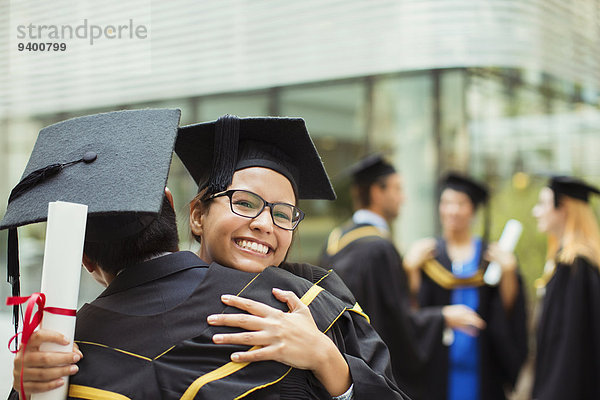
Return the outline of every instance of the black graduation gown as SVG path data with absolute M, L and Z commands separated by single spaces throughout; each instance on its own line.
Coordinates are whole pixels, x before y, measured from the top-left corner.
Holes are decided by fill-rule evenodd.
M 513 388 L 527 354 L 527 337 L 525 299 L 521 280 L 519 276 L 519 292 L 512 311 L 508 316 L 502 304 L 499 288 L 485 285 L 479 286 L 479 306 L 476 312 L 485 320 L 487 327 L 479 334 L 480 356 L 480 400 L 487 400 L 506 399 L 505 389 L 509 390 Z M 427 378 L 428 384 L 425 398 L 434 400 L 447 398 L 448 378 L 449 349 L 441 340 L 435 344 L 433 356 L 427 367 Z M 451 298 L 451 291 L 440 286 L 426 274 L 422 272 L 422 282 L 419 293 L 419 303 L 422 307 L 433 306 L 442 306 L 450 304 Z M 446 244 L 443 239 L 438 239 L 435 259 L 450 273 L 452 263 L 447 253 Z M 483 242 L 481 252 L 483 256 L 487 245 Z M 481 269 L 485 265 L 480 259 L 479 264 Z
M 211 338 L 214 333 L 238 331 L 232 328 L 208 326 L 205 319 L 209 314 L 241 311 L 223 305 L 220 300 L 221 293 L 239 294 L 287 311 L 287 306 L 277 301 L 271 294 L 272 286 L 294 291 L 299 297 L 308 294 L 315 295 L 304 300 L 311 310 L 318 327 L 332 338 L 348 362 L 354 383 L 355 399 L 384 398 L 405 399 L 392 381 L 387 349 L 360 313 L 349 311 L 354 305 L 335 297 L 320 287 L 279 268 L 269 267 L 259 274 L 252 274 L 212 264 L 208 266 L 192 253 L 180 252 L 155 259 L 123 271 L 95 301 L 78 311 L 75 338 L 85 356 L 79 363 L 80 371 L 70 379 L 69 399 L 98 398 L 166 399 L 221 399 L 234 398 L 257 399 L 330 399 L 329 395 L 310 372 L 291 368 L 277 362 L 231 363 L 228 355 L 235 351 L 246 350 L 248 346 L 214 345 Z M 329 282 L 326 275 L 319 281 L 326 286 Z
M 384 232 L 372 225 L 356 224 L 349 222 L 341 227 L 337 234 L 335 229 L 329 239 L 328 246 L 321 259 L 321 265 L 328 268 L 332 267 L 351 290 L 360 305 L 370 318 L 371 323 L 388 347 L 392 358 L 392 369 L 398 386 L 414 399 L 422 399 L 423 368 L 434 344 L 441 340 L 444 324 L 440 307 L 431 307 L 414 312 L 411 308 L 408 293 L 407 281 L 400 254 Z
M 537 333 L 537 352 L 533 398 L 542 400 L 565 399 L 600 399 L 600 276 L 598 267 L 585 258 L 577 257 L 572 265 L 557 263 L 555 273 L 546 286 Z

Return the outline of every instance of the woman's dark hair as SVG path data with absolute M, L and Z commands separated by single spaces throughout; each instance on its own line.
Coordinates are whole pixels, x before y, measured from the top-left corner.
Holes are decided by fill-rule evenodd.
M 136 234 L 117 241 L 110 241 L 96 242 L 86 241 L 84 245 L 84 253 L 93 261 L 97 263 L 104 271 L 115 274 L 124 269 L 163 253 L 177 251 L 179 243 L 175 213 L 168 199 L 164 197 L 160 212 L 157 217 L 144 229 Z

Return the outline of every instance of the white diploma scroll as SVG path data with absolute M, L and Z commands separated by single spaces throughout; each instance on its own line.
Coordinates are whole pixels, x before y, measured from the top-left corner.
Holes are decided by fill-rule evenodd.
M 522 224 L 518 221 L 514 219 L 511 219 L 507 221 L 500 238 L 498 244 L 501 250 L 513 252 L 520 237 L 522 232 Z M 492 286 L 498 285 L 502 275 L 502 270 L 500 265 L 495 262 L 491 262 L 488 266 L 484 275 L 483 279 L 486 284 Z
M 83 249 L 87 217 L 87 205 L 64 202 L 51 202 L 49 205 L 41 287 L 41 291 L 46 297 L 46 307 L 59 307 L 73 310 L 77 308 Z M 64 346 L 52 343 L 45 343 L 39 348 L 43 351 L 64 352 L 72 352 L 75 324 L 75 317 L 44 312 L 41 328 L 60 332 L 71 342 Z M 68 392 L 68 377 L 63 377 L 65 384 L 60 387 L 44 393 L 32 394 L 32 400 L 66 400 Z

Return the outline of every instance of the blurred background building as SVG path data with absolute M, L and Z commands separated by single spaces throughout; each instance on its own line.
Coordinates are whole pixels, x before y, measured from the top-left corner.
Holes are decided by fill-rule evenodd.
M 0 0 L 0 207 L 3 214 L 9 192 L 19 180 L 39 130 L 46 125 L 75 116 L 119 109 L 154 107 L 181 107 L 183 124 L 215 119 L 224 114 L 290 116 L 303 116 L 338 192 L 338 202 L 314 201 L 300 204 L 309 216 L 301 225 L 291 258 L 315 262 L 329 230 L 352 213 L 343 168 L 369 152 L 383 151 L 403 173 L 407 200 L 394 230 L 401 249 L 417 238 L 437 233 L 437 180 L 446 170 L 462 170 L 490 183 L 495 193 L 492 203 L 492 238 L 497 238 L 507 218 L 518 218 L 526 227 L 517 252 L 529 283 L 541 273 L 546 248 L 530 214 L 542 181 L 534 179 L 538 172 L 557 171 L 580 175 L 599 185 L 600 181 L 600 0 L 305 0 L 297 2 L 258 0 L 89 1 L 61 0 L 50 2 Z M 44 231 L 43 225 L 21 229 L 23 293 L 38 291 Z M 168 181 L 177 201 L 182 241 L 188 242 L 186 202 L 196 193 L 193 184 L 176 158 Z M 66 51 L 18 51 L 18 45 L 32 42 L 66 43 Z M 60 36 L 48 41 L 35 35 L 66 26 L 84 26 L 79 37 Z M 141 35 L 116 37 L 110 27 L 128 24 L 132 28 L 143 27 Z M 93 282 L 83 279 L 81 302 L 95 297 L 99 290 Z M 6 231 L 0 234 L 0 261 L 5 265 Z M 108 30 L 92 43 L 92 24 Z M 0 295 L 8 295 L 8 284 L 0 286 Z

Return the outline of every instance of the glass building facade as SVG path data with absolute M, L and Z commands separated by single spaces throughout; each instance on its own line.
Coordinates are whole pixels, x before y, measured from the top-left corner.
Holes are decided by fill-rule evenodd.
M 119 105 L 118 108 L 177 107 L 182 109 L 183 124 L 216 119 L 222 114 L 300 116 L 305 119 L 338 194 L 338 201 L 303 201 L 300 206 L 309 214 L 300 226 L 290 259 L 316 262 L 329 230 L 352 214 L 348 183 L 343 170 L 363 155 L 373 152 L 382 152 L 396 165 L 403 175 L 406 200 L 394 229 L 396 241 L 402 249 L 418 238 L 438 234 L 437 215 L 438 178 L 449 170 L 463 171 L 489 183 L 496 194 L 491 202 L 492 238 L 497 237 L 508 217 L 520 219 L 525 223 L 525 236 L 537 237 L 530 211 L 543 179 L 536 179 L 537 174 L 560 171 L 584 176 L 599 184 L 600 161 L 596 155 L 600 138 L 600 115 L 596 98 L 586 99 L 580 87 L 549 76 L 531 77 L 521 70 L 493 68 L 453 68 L 368 76 L 270 88 L 260 90 Z M 11 151 L 2 159 L 15 170 L 24 165 L 38 130 L 44 126 L 71 117 L 108 110 L 114 108 L 92 108 L 87 110 L 35 116 L 22 120 L 9 120 L 3 139 Z M 179 161 L 175 158 L 169 183 L 176 197 L 183 248 L 191 247 L 187 226 L 186 202 L 195 195 L 195 187 Z M 532 254 L 520 254 L 526 259 L 538 260 L 531 269 L 531 279 L 538 273 L 542 263 L 544 243 L 538 239 Z M 42 239 L 43 227 L 25 228 L 23 245 L 28 246 L 28 235 L 33 239 L 32 246 Z M 28 251 L 23 251 L 25 265 L 39 266 L 39 257 L 28 262 Z

